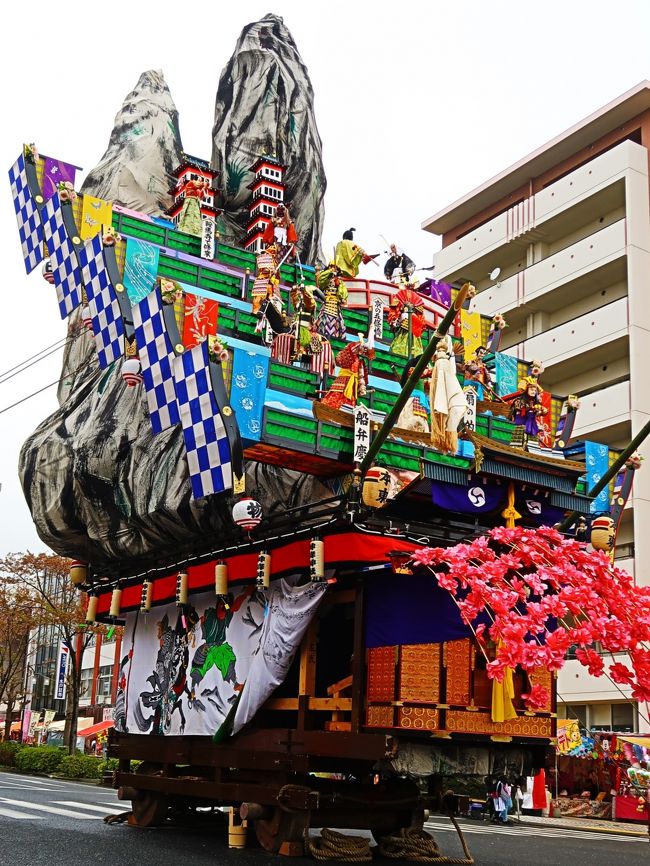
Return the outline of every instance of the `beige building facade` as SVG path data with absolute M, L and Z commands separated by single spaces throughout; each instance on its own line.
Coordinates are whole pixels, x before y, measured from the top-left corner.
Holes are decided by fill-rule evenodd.
M 580 404 L 573 439 L 590 440 L 621 450 L 650 418 L 650 82 L 645 81 L 422 223 L 424 229 L 442 237 L 442 248 L 434 257 L 434 278 L 447 282 L 471 280 L 477 287 L 477 310 L 486 315 L 502 314 L 508 323 L 500 349 L 524 359 L 544 361 L 543 387 L 558 395 L 579 394 Z M 618 730 L 650 730 L 648 706 L 633 707 L 624 691 L 605 678 L 593 678 L 575 661 L 569 661 L 558 677 L 558 714 L 579 717 L 588 728 Z M 631 572 L 639 584 L 650 585 L 650 440 L 640 450 L 649 460 L 637 474 L 618 536 L 616 564 Z M 496 267 L 501 269 L 497 281 L 489 277 Z

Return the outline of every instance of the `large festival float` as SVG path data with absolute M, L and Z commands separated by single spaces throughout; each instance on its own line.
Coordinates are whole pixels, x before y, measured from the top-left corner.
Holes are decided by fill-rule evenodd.
M 19 460 L 22 483 L 39 535 L 53 550 L 76 560 L 70 576 L 87 599 L 87 622 L 124 626 L 115 719 L 108 754 L 120 760 L 113 784 L 131 805 L 130 823 L 145 827 L 163 822 L 174 807 L 233 806 L 268 851 L 301 855 L 308 827 L 367 828 L 379 839 L 421 839 L 425 809 L 438 802 L 443 776 L 529 775 L 542 766 L 556 735 L 555 675 L 571 645 L 595 668 L 593 643 L 632 648 L 633 664 L 625 675 L 640 690 L 649 623 L 628 613 L 648 608 L 648 599 L 611 560 L 616 525 L 637 464 L 621 455 L 614 472 L 618 510 L 588 528 L 594 489 L 584 448 L 569 443 L 579 401 L 543 389 L 543 363 L 498 351 L 505 321 L 486 319 L 472 309 L 474 287 L 421 280 L 413 262 L 396 246 L 367 279 L 359 268 L 377 257 L 345 229 L 331 259 L 320 253 L 325 182 L 309 78 L 286 26 L 273 14 L 245 28 L 220 81 L 210 161 L 183 152 L 175 107 L 161 73 L 145 72 L 118 115 L 106 155 L 75 192 L 75 167 L 26 145 L 9 173 L 27 272 L 41 268 L 69 325 L 57 410 L 26 441 Z

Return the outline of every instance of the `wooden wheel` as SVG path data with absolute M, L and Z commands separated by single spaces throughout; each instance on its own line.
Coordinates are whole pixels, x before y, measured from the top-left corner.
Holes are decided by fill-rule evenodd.
M 149 827 L 156 826 L 163 822 L 168 810 L 168 799 L 166 795 L 161 793 L 144 789 L 138 789 L 138 798 L 132 799 L 132 824 L 139 827 Z M 143 775 L 158 775 L 161 771 L 160 766 L 150 762 L 143 762 L 138 768 L 137 773 Z
M 280 853 L 290 856 L 304 856 L 304 844 L 303 840 L 304 832 L 309 824 L 309 812 L 288 812 L 276 806 L 270 819 L 255 819 L 254 824 L 255 833 L 260 844 L 266 851 L 273 853 Z

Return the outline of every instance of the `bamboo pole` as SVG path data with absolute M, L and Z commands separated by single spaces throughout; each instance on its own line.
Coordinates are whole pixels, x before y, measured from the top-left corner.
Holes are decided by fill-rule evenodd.
M 608 484 L 616 475 L 623 466 L 627 460 L 650 433 L 650 422 L 649 420 L 619 456 L 609 469 L 593 487 L 588 491 L 587 496 L 592 497 L 596 497 Z M 572 526 L 576 519 L 581 513 L 577 511 L 573 511 L 558 525 L 558 529 L 563 532 L 568 530 Z

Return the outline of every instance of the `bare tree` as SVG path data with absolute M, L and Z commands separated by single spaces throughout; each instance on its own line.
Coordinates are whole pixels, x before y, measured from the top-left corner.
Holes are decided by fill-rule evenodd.
M 94 630 L 85 625 L 82 595 L 69 579 L 70 560 L 56 555 L 27 553 L 23 554 L 11 554 L 0 561 L 0 574 L 32 596 L 37 624 L 50 627 L 59 640 L 68 648 L 70 660 L 64 741 L 69 753 L 73 753 L 76 745 L 78 712 L 81 686 L 81 664 L 84 651 L 92 638 Z

